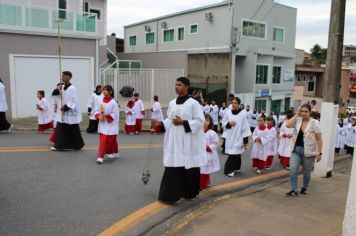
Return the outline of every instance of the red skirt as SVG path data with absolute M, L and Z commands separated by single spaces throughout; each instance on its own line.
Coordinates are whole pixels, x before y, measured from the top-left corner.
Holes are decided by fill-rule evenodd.
M 289 157 L 279 156 L 280 162 L 281 165 L 284 166 L 289 166 L 290 158 Z
M 266 162 L 266 167 L 271 167 L 273 162 L 273 157 L 275 156 L 268 156 Z
M 210 184 L 210 175 L 208 174 L 200 174 L 200 187 L 201 191 L 203 189 L 209 188 L 208 187 Z
M 157 133 L 155 134 L 160 133 L 161 133 L 161 127 L 159 126 L 155 126 L 154 127 L 153 122 L 151 122 L 151 126 L 150 131 L 152 133 Z
M 98 157 L 99 157 L 103 158 L 105 154 L 109 154 L 118 153 L 118 146 L 117 139 L 117 135 L 108 135 L 100 134 L 99 137 L 99 146 Z
M 53 122 L 51 121 L 50 123 L 44 124 L 38 124 L 38 132 L 43 132 L 48 129 L 54 128 L 53 126 Z
M 135 131 L 135 125 L 128 125 L 126 123 L 124 128 L 126 133 L 133 134 Z
M 136 119 L 135 129 L 135 133 L 136 132 L 140 133 L 142 130 L 142 119 Z
M 259 169 L 260 170 L 264 170 L 266 166 L 266 162 L 262 160 L 258 159 L 253 159 L 252 163 L 252 167 L 255 168 Z
M 56 128 L 53 128 L 52 134 L 50 136 L 49 141 L 53 143 L 55 142 L 56 130 Z

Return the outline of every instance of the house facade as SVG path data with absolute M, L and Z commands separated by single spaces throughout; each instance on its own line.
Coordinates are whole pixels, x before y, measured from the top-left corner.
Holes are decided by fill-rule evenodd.
M 106 12 L 107 4 L 106 0 L 15 0 L 0 0 L 0 76 L 5 83 L 9 108 L 9 117 L 18 118 L 37 115 L 34 108 L 37 90 L 44 90 L 48 98 L 59 81 L 59 45 L 61 45 L 61 71 L 70 70 L 73 74 L 73 83 L 78 89 L 82 109 L 86 108 L 86 101 L 94 86 L 95 80 L 98 75 L 98 67 L 105 59 L 105 53 L 101 53 L 102 49 L 106 47 Z M 60 33 L 60 44 L 58 39 Z
M 276 3 L 272 0 L 234 0 L 201 7 L 125 26 L 125 52 L 121 57 L 125 59 L 139 59 L 151 54 L 149 62 L 159 61 L 159 57 L 167 57 L 167 54 L 173 53 L 180 54 L 171 60 L 181 60 L 174 63 L 183 66 L 186 71 L 186 75 L 190 78 L 193 86 L 203 90 L 208 100 L 214 99 L 220 101 L 225 100 L 227 93 L 232 93 L 240 97 L 244 103 L 261 110 L 279 112 L 292 106 L 294 76 L 295 54 L 296 9 Z M 145 67 L 145 59 L 142 63 Z

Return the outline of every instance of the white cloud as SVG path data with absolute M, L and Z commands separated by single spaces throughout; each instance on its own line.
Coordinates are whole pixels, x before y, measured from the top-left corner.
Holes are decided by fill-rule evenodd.
M 157 0 L 139 0 L 135 1 L 129 0 L 108 0 L 108 34 L 115 32 L 118 37 L 123 37 L 123 26 L 132 23 L 192 8 L 214 3 L 221 2 L 221 0 L 181 0 L 177 1 Z M 331 0 L 281 0 L 276 0 L 276 2 L 294 7 L 298 9 L 296 47 L 308 50 L 315 44 L 318 43 L 325 47 L 327 46 Z M 345 44 L 356 44 L 355 19 L 356 21 L 356 0 L 347 0 L 345 35 Z

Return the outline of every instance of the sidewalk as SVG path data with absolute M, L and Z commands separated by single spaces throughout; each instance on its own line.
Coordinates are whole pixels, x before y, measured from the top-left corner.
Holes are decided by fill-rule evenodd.
M 333 177 L 329 179 L 313 177 L 309 189 L 309 194 L 296 197 L 285 197 L 285 193 L 289 190 L 289 179 L 276 180 L 264 185 L 254 187 L 238 193 L 227 195 L 209 202 L 192 212 L 177 220 L 177 223 L 166 232 L 165 235 L 246 235 L 250 236 L 257 235 L 306 235 L 314 236 L 321 235 L 325 236 L 330 235 L 342 235 L 342 224 L 344 216 L 352 159 L 346 159 L 346 160 L 335 163 Z M 298 184 L 300 185 L 302 180 L 300 175 Z

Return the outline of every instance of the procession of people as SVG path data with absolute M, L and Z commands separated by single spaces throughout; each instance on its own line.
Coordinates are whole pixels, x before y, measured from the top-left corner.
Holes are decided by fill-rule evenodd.
M 219 146 L 222 145 L 222 153 L 228 155 L 223 170 L 224 175 L 231 178 L 239 175 L 246 167 L 242 168 L 242 159 L 251 142 L 252 151 L 250 155 L 251 165 L 256 174 L 271 171 L 273 164 L 274 158 L 278 158 L 281 167 L 290 171 L 291 190 L 287 192 L 287 196 L 296 196 L 300 193 L 306 195 L 310 180 L 310 174 L 315 162 L 322 158 L 322 143 L 320 126 L 318 117 L 309 104 L 304 104 L 295 113 L 293 109 L 279 113 L 279 117 L 273 112 L 268 116 L 262 109 L 258 110 L 242 103 L 240 99 L 232 94 L 228 95 L 228 101 L 221 104 L 221 109 L 213 99 L 210 104 L 203 97 L 201 92 L 191 92 L 189 78 L 181 77 L 176 80 L 175 86 L 177 97 L 169 103 L 166 117 L 162 114 L 162 107 L 156 94 L 153 98 L 149 130 L 151 134 L 164 134 L 163 155 L 164 172 L 160 186 L 158 200 L 164 203 L 171 204 L 179 203 L 182 199 L 192 200 L 196 199 L 200 192 L 210 187 L 214 182 L 210 174 L 220 171 L 220 162 L 218 152 Z M 81 150 L 85 144 L 79 126 L 82 120 L 82 114 L 79 103 L 79 97 L 75 87 L 71 82 L 73 74 L 69 71 L 63 71 L 62 76 L 62 81 L 52 93 L 53 103 L 53 108 L 46 98 L 43 90 L 37 91 L 38 132 L 42 133 L 48 129 L 54 129 L 49 140 L 54 143 L 51 147 L 52 151 L 73 150 Z M 120 107 L 115 95 L 114 89 L 109 85 L 97 85 L 87 104 L 88 109 L 89 123 L 87 133 L 99 133 L 97 164 L 104 164 L 105 157 L 112 158 L 119 158 Z M 144 104 L 138 93 L 134 93 L 132 98 L 128 100 L 124 114 L 126 115 L 123 129 L 126 134 L 134 135 L 140 134 L 143 130 L 143 121 L 146 115 Z M 345 149 L 347 154 L 353 154 L 356 137 L 356 115 L 350 115 L 346 118 L 339 117 L 336 124 L 335 152 Z M 1 131 L 10 131 L 12 127 L 7 121 L 5 115 L 7 108 L 4 86 L 0 79 L 0 125 Z M 301 189 L 298 193 L 297 178 L 300 165 L 303 169 L 303 184 Z

